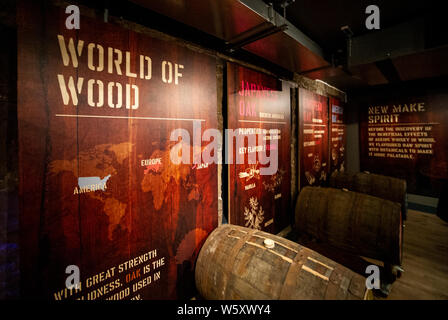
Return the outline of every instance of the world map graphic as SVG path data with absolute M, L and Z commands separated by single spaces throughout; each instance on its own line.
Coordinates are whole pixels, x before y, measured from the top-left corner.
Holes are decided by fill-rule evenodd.
M 109 221 L 107 238 L 112 242 L 114 230 L 119 227 L 129 232 L 127 223 L 121 223 L 125 216 L 128 205 L 126 197 L 118 198 L 111 189 L 115 190 L 114 185 L 124 182 L 115 177 L 120 173 L 129 172 L 130 155 L 134 152 L 135 145 L 128 142 L 118 144 L 101 144 L 85 151 L 79 152 L 77 157 L 69 160 L 55 160 L 50 162 L 49 172 L 55 175 L 65 172 L 71 173 L 78 184 L 73 186 L 74 190 L 74 196 L 83 196 L 98 200 L 102 203 L 102 209 L 100 213 L 107 215 Z M 155 150 L 150 154 L 150 158 L 161 158 L 161 164 L 157 170 L 152 170 L 142 167 L 143 176 L 137 185 L 145 193 L 151 193 L 153 207 L 157 212 L 170 199 L 175 213 L 179 212 L 180 196 L 180 188 L 188 190 L 188 201 L 199 200 L 200 195 L 199 188 L 192 177 L 192 165 L 186 164 L 173 164 L 170 158 L 170 147 L 165 150 Z M 90 181 L 96 181 L 100 187 L 86 189 L 80 187 L 89 187 Z

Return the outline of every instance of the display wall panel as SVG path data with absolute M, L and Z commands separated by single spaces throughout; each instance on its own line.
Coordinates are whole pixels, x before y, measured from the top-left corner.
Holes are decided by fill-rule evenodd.
M 360 151 L 361 169 L 372 172 L 405 179 L 407 183 L 408 192 L 437 197 L 439 196 L 441 187 L 448 178 L 448 111 L 447 107 L 448 97 L 446 93 L 438 89 L 417 89 L 412 92 L 399 91 L 395 93 L 386 93 L 380 98 L 372 98 L 365 102 L 360 111 Z
M 273 233 L 279 232 L 290 223 L 290 187 L 291 183 L 290 146 L 290 85 L 275 78 L 232 63 L 227 63 L 227 81 L 228 103 L 227 121 L 228 129 L 234 130 L 236 137 L 227 140 L 227 147 L 232 150 L 231 162 L 229 166 L 229 223 L 262 230 Z M 244 144 L 238 145 L 238 137 L 245 137 Z M 263 175 L 263 168 L 276 169 Z M 265 152 L 269 160 L 265 161 L 261 155 Z M 237 163 L 238 156 L 242 159 L 241 163 Z M 233 141 L 232 145 L 228 145 L 228 141 Z M 250 144 L 252 137 L 255 142 Z
M 201 245 L 207 236 L 217 225 L 217 164 L 174 163 L 171 158 L 173 148 L 191 145 L 199 136 L 193 134 L 193 122 L 203 131 L 217 126 L 216 59 L 190 50 L 170 42 L 161 40 L 82 16 L 80 30 L 67 30 L 65 9 L 23 0 L 18 9 L 18 98 L 21 258 L 22 296 L 52 299 L 167 299 L 191 297 L 194 292 L 194 262 Z M 66 289 L 66 268 L 70 265 L 79 266 L 81 289 L 71 291 Z M 174 129 L 183 129 L 192 139 L 178 142 L 178 138 L 169 139 Z
M 326 184 L 329 168 L 329 154 L 328 141 L 329 137 L 328 130 L 329 126 L 328 109 L 328 98 L 299 87 L 299 158 L 300 174 L 299 185 L 300 189 L 306 186 L 317 186 Z
M 346 146 L 346 126 L 344 118 L 344 107 L 339 99 L 331 97 L 329 98 L 331 115 L 330 124 L 330 174 L 333 172 L 344 172 L 346 168 L 345 158 Z

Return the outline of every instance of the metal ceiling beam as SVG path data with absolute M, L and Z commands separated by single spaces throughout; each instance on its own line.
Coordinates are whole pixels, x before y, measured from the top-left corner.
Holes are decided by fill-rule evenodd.
M 246 45 L 267 37 L 276 33 L 281 32 L 287 29 L 287 25 L 285 24 L 280 26 L 270 25 L 269 27 L 262 30 L 254 33 L 250 30 L 241 34 L 237 36 L 238 40 L 232 40 L 227 43 L 226 51 L 232 52 Z M 254 29 L 259 27 L 257 25 Z M 247 36 L 241 36 L 247 34 Z
M 269 21 L 275 25 L 281 24 L 285 24 L 287 27 L 284 33 L 291 37 L 309 50 L 323 59 L 325 59 L 323 51 L 321 47 L 315 42 L 298 29 L 292 24 L 282 16 L 261 0 L 239 0 L 239 2 L 262 17 L 266 20 Z
M 383 75 L 389 82 L 390 83 L 397 83 L 401 82 L 401 80 L 400 76 L 393 63 L 391 59 L 386 59 L 384 60 L 375 62 L 376 67 L 378 68 Z

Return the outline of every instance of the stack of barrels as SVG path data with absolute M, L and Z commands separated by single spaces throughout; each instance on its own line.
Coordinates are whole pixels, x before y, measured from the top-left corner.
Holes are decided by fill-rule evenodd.
M 233 225 L 222 225 L 210 234 L 200 251 L 195 268 L 195 278 L 196 286 L 201 296 L 206 299 L 236 299 L 259 300 L 286 299 L 372 299 L 372 291 L 366 287 L 366 278 L 308 248 L 283 238 L 257 230 Z M 403 217 L 406 213 L 406 183 L 401 180 L 377 175 L 336 173 L 332 175 L 330 183 L 333 188 L 306 187 L 300 192 L 295 209 L 295 229 L 301 233 L 306 233 L 334 247 L 353 254 L 380 260 L 391 266 L 400 266 L 402 257 Z
M 383 199 L 389 200 L 401 204 L 402 219 L 406 221 L 407 211 L 407 195 L 406 190 L 407 188 L 406 181 L 401 179 L 365 172 L 361 172 L 353 174 L 341 172 L 335 172 L 331 175 L 330 182 L 330 187 L 342 189 L 343 188 L 353 191 L 370 195 Z
M 381 291 L 383 295 L 388 295 L 392 284 L 396 276 L 400 276 L 402 271 L 401 265 L 402 261 L 403 231 L 407 208 L 406 181 L 399 179 L 375 174 L 365 173 L 348 174 L 339 172 L 335 172 L 330 179 L 330 188 L 312 187 L 306 187 L 300 191 L 295 210 L 295 228 L 298 232 L 307 234 L 330 246 L 354 255 L 375 259 L 383 262 L 385 271 L 381 281 Z

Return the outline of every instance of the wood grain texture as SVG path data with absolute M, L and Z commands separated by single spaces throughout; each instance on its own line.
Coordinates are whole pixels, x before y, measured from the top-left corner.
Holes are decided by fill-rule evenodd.
M 406 220 L 407 204 L 407 187 L 406 180 L 376 174 L 362 173 L 348 173 L 334 172 L 330 177 L 330 187 L 340 189 L 345 188 L 352 191 L 368 194 L 377 197 L 399 203 L 401 205 L 401 209 L 403 220 Z
M 354 299 L 359 300 L 369 298 L 371 292 L 365 288 L 365 278 L 357 274 L 343 266 L 309 249 L 291 241 L 260 231 L 233 225 L 223 225 L 214 231 L 207 239 L 199 254 L 195 272 L 196 278 L 196 285 L 201 296 L 206 299 L 231 299 L 264 300 L 276 299 L 287 300 L 339 300 Z M 264 243 L 266 239 L 274 241 L 274 248 L 267 248 Z
M 426 300 L 430 299 L 439 300 L 448 300 L 448 224 L 435 215 L 409 210 L 406 222 L 405 233 L 403 248 L 403 258 L 402 265 L 405 272 L 393 284 L 388 300 Z
M 83 16 L 80 30 L 67 30 L 65 26 L 65 8 L 56 8 L 43 1 L 23 0 L 18 10 L 18 113 L 19 129 L 21 253 L 22 296 L 54 299 L 54 294 L 65 288 L 65 267 L 73 264 L 79 266 L 83 285 L 86 279 L 155 249 L 159 258 L 165 257 L 166 261 L 161 270 L 161 278 L 138 291 L 142 299 L 189 297 L 194 293 L 192 269 L 198 249 L 207 236 L 217 225 L 217 165 L 213 163 L 201 168 L 186 163 L 174 164 L 170 158 L 170 151 L 176 142 L 170 141 L 170 133 L 175 129 L 184 129 L 193 137 L 193 118 L 201 121 L 202 131 L 217 126 L 216 58 L 200 54 L 178 45 Z M 77 105 L 64 102 L 59 77 L 63 76 L 68 87 L 70 76 L 76 82 L 83 78 Z M 81 291 L 83 295 L 116 279 L 120 279 L 121 290 L 130 287 L 144 277 L 126 281 L 124 276 L 142 269 L 141 265 Z M 62 35 L 68 48 L 70 38 L 78 50 L 69 51 L 70 60 L 78 54 L 78 67 L 64 61 L 57 35 Z M 107 189 L 79 193 L 82 181 L 107 181 Z M 152 76 L 149 80 L 141 75 L 142 56 L 152 59 Z M 181 75 L 177 85 L 165 62 L 170 62 L 173 73 L 177 63 Z M 129 95 L 125 87 L 139 87 L 139 94 Z M 118 107 L 119 96 L 117 83 L 122 87 L 122 106 Z M 100 49 L 104 51 L 104 63 L 101 68 Z M 79 51 L 78 40 L 83 42 L 83 49 Z M 108 96 L 110 82 L 114 91 Z M 113 52 L 115 61 L 111 61 L 109 52 Z M 104 95 L 99 94 L 102 81 Z M 89 85 L 94 95 L 89 96 Z M 110 292 L 100 298 L 112 296 Z M 192 139 L 185 144 L 191 145 Z
M 403 251 L 402 266 L 405 271 L 392 284 L 389 296 L 385 298 L 375 296 L 376 300 L 448 300 L 448 224 L 433 214 L 428 214 L 409 209 L 406 224 L 403 245 Z M 368 265 L 375 264 L 379 266 L 382 275 L 384 271 L 382 262 L 353 254 L 332 246 L 306 234 L 294 232 L 288 235 L 288 239 L 307 247 L 319 253 L 361 275 L 365 275 L 365 271 Z
M 359 193 L 330 188 L 305 187 L 299 195 L 295 211 L 295 227 L 298 232 L 307 233 L 328 244 L 354 254 L 364 256 L 399 265 L 401 261 L 402 222 L 401 218 L 400 205 L 394 202 Z
M 240 147 L 255 147 L 264 146 L 260 134 L 254 144 L 249 143 L 250 136 L 255 137 L 253 133 L 248 133 L 243 144 L 238 148 L 236 137 L 233 141 L 233 158 L 229 166 L 229 223 L 256 228 L 273 233 L 277 233 L 287 226 L 290 220 L 291 178 L 291 155 L 290 92 L 290 86 L 286 83 L 272 77 L 232 63 L 227 63 L 228 120 L 227 124 L 228 128 L 236 131 L 250 129 L 266 131 L 267 136 L 273 137 L 278 136 L 277 159 L 272 156 L 272 151 L 267 151 L 267 156 L 271 158 L 269 164 L 262 164 L 260 154 L 248 151 L 241 154 Z M 277 169 L 274 174 L 262 175 L 260 168 L 272 166 L 274 160 L 277 164 Z M 273 140 L 266 140 L 266 147 L 273 146 Z M 250 218 L 257 216 L 257 223 L 251 223 Z M 241 163 L 237 163 L 237 157 L 244 157 Z M 270 133 L 269 130 L 279 130 L 278 134 Z M 255 161 L 249 160 L 256 155 Z M 267 116 L 274 115 L 273 119 Z M 255 200 L 258 204 L 255 209 Z
M 344 111 L 344 106 L 340 100 L 332 97 L 329 98 L 330 126 L 329 145 L 330 165 L 330 169 L 329 173 L 331 174 L 334 172 L 344 172 L 346 169 L 346 161 L 345 157 L 346 151 L 346 142 L 347 136 Z
M 299 155 L 299 191 L 306 186 L 318 186 L 326 184 L 330 168 L 329 147 L 329 123 L 328 98 L 299 87 L 299 137 L 298 141 L 299 145 L 298 149 Z
M 361 170 L 399 178 L 407 180 L 408 192 L 428 196 L 439 197 L 442 184 L 448 179 L 448 112 L 446 106 L 448 97 L 445 91 L 429 86 L 420 88 L 404 89 L 393 91 L 376 91 L 363 97 L 363 104 L 360 108 L 360 162 Z M 394 128 L 403 128 L 415 128 L 422 127 L 423 129 L 416 132 L 398 131 Z M 393 116 L 392 120 L 370 118 L 376 116 Z M 402 135 L 400 136 L 377 136 L 384 132 Z M 370 129 L 385 129 L 373 137 L 374 131 L 369 133 Z M 392 143 L 399 146 L 386 148 L 387 143 Z M 389 152 L 393 149 L 404 149 L 404 152 Z M 373 109 L 368 108 L 380 107 L 379 111 L 376 115 Z M 412 158 L 398 158 L 397 155 L 404 156 L 412 156 Z M 369 147 L 369 137 L 375 143 Z M 400 141 L 391 139 L 394 138 L 410 139 Z M 378 138 L 390 138 L 379 142 Z M 414 136 L 412 133 L 423 134 L 422 136 Z M 420 103 L 421 111 L 417 107 Z M 426 144 L 432 147 L 421 146 Z M 373 152 L 375 146 L 378 150 Z

